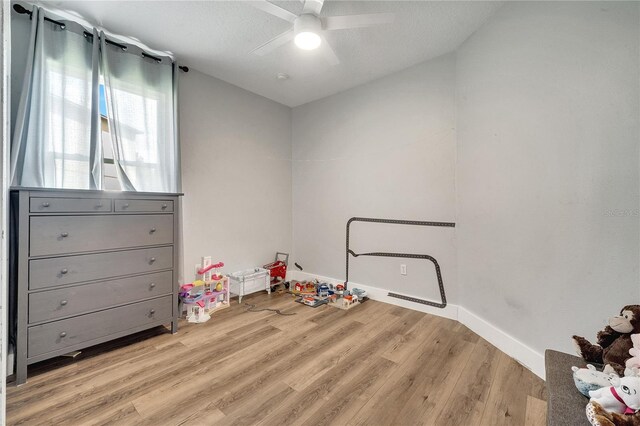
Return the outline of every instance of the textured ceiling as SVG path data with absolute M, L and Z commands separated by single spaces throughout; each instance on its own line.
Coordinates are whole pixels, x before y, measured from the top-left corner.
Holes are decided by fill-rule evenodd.
M 454 50 L 486 21 L 500 6 L 502 2 L 462 1 L 326 1 L 320 16 L 386 12 L 396 13 L 395 23 L 376 27 L 326 32 L 326 37 L 333 47 L 341 63 L 335 66 L 330 65 L 319 51 L 302 51 L 290 43 L 263 57 L 248 53 L 254 48 L 289 28 L 290 24 L 255 8 L 245 1 L 86 1 L 41 1 L 45 6 L 77 12 L 88 21 L 100 25 L 114 33 L 136 37 L 151 48 L 174 52 L 180 63 L 289 106 L 297 106 L 353 87 Z M 302 8 L 300 1 L 273 1 L 278 5 L 299 15 Z M 284 81 L 276 79 L 277 73 L 286 73 L 291 77 Z

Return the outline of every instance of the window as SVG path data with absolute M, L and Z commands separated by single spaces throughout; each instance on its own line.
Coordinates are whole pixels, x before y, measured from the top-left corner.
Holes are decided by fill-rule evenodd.
M 122 186 L 120 182 L 115 163 L 113 148 L 109 127 L 107 111 L 105 89 L 104 84 L 100 84 L 100 96 L 99 103 L 101 126 L 101 136 L 103 156 L 103 188 L 107 190 L 122 190 Z

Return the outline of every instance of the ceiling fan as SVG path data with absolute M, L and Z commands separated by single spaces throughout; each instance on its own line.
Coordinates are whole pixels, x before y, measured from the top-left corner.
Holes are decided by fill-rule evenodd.
M 330 64 L 337 65 L 340 61 L 323 35 L 323 31 L 368 27 L 384 24 L 392 23 L 395 17 L 394 13 L 382 13 L 319 17 L 325 0 L 302 0 L 304 4 L 302 14 L 297 15 L 266 0 L 250 2 L 254 7 L 291 23 L 293 27 L 252 50 L 251 53 L 263 56 L 293 40 L 298 47 L 304 50 L 313 50 L 323 45 L 325 54 Z

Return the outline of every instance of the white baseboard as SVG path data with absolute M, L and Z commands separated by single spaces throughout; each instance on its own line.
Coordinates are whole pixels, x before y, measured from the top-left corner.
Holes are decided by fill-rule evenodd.
M 512 336 L 506 333 L 494 325 L 481 318 L 463 307 L 458 307 L 458 321 L 499 349 L 511 357 L 530 370 L 539 377 L 545 380 L 545 375 L 544 356 Z
M 356 287 L 366 290 L 370 299 L 455 320 L 459 321 L 474 332 L 530 370 L 544 380 L 545 376 L 544 361 L 544 356 L 500 329 L 471 312 L 460 306 L 449 303 L 442 309 L 387 296 L 390 290 L 373 287 L 357 283 L 349 282 L 350 288 Z M 297 280 L 301 281 L 316 279 L 320 281 L 334 284 L 343 283 L 343 280 L 336 279 L 300 271 L 288 271 L 287 280 Z

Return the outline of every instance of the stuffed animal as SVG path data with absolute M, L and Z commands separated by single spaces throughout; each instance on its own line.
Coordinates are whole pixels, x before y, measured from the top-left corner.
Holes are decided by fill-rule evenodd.
M 586 407 L 586 414 L 589 421 L 593 426 L 640 426 L 640 413 L 632 414 L 620 414 L 606 411 L 601 405 L 596 402 L 589 402 Z
M 612 386 L 604 387 L 594 391 L 588 392 L 591 398 L 589 402 L 597 402 L 604 409 L 613 413 L 626 414 L 634 414 L 640 410 L 640 377 L 634 375 L 620 378 L 612 378 Z M 637 374 L 637 369 L 633 371 Z
M 633 375 L 632 371 L 635 367 L 635 369 L 640 369 L 640 334 L 631 334 L 631 339 L 633 346 L 629 351 L 631 358 L 627 359 L 625 363 L 625 375 Z
M 597 390 L 603 387 L 612 386 L 614 378 L 618 378 L 618 376 L 611 366 L 607 365 L 602 372 L 598 371 L 593 365 L 587 364 L 586 368 L 579 368 L 574 366 L 572 367 L 574 383 L 575 383 L 576 387 L 581 393 L 587 397 L 589 397 L 589 391 Z
M 578 353 L 585 361 L 611 365 L 619 375 L 623 375 L 625 368 L 625 361 L 630 358 L 629 351 L 633 346 L 631 339 L 631 334 L 640 333 L 640 305 L 628 305 L 621 309 L 620 315 L 609 319 L 609 325 L 597 333 L 597 344 L 593 344 L 583 337 L 577 336 L 572 337 Z

